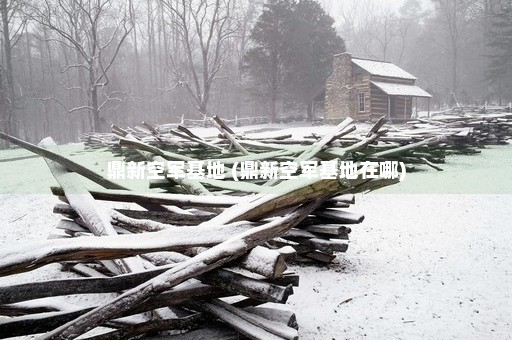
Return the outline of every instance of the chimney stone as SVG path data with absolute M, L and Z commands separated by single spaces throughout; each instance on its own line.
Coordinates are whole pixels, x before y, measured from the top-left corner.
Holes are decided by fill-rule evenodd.
M 355 110 L 355 100 L 353 86 L 352 58 L 351 54 L 345 52 L 334 56 L 333 65 L 333 71 L 326 81 L 325 104 L 325 120 L 334 122 L 343 120 L 347 117 L 353 117 Z

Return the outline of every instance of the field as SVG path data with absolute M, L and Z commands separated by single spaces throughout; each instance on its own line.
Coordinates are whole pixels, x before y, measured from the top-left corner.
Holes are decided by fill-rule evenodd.
M 512 182 L 510 174 L 512 167 L 512 145 L 485 148 L 479 156 L 450 156 L 443 172 L 432 170 L 410 173 L 401 184 L 369 194 L 357 196 L 354 211 L 364 213 L 366 217 L 364 223 L 353 228 L 349 250 L 328 268 L 293 267 L 301 276 L 301 284 L 289 301 L 298 318 L 301 338 L 333 339 L 382 338 L 407 339 L 424 338 L 447 339 L 506 339 L 512 337 L 512 241 Z M 49 186 L 56 184 L 42 158 L 23 158 L 31 154 L 20 150 L 0 151 L 0 245 L 46 238 L 59 219 L 51 210 L 58 200 L 50 194 Z M 97 169 L 104 169 L 110 153 L 100 151 L 85 152 L 78 143 L 62 147 L 64 151 L 78 161 Z M 66 276 L 71 274 L 59 272 L 59 265 L 51 265 L 20 276 L 24 280 Z M 66 305 L 90 303 L 98 297 L 83 296 L 77 299 L 63 301 Z M 144 182 L 130 184 L 144 189 Z M 2 278 L 0 284 L 8 283 L 7 278 Z M 14 158 L 22 158 L 14 161 L 5 161 Z

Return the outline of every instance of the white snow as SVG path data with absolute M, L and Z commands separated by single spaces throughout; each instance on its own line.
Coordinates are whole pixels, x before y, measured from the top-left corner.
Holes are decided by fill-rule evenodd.
M 366 71 L 373 75 L 389 77 L 394 77 L 398 78 L 415 80 L 417 78 L 394 64 L 389 62 L 381 61 L 370 60 L 364 59 L 352 58 L 352 62 Z
M 510 339 L 512 335 L 512 190 L 510 171 L 512 164 L 512 146 L 486 148 L 480 156 L 450 156 L 443 172 L 429 171 L 409 174 L 403 183 L 366 195 L 357 195 L 353 211 L 365 214 L 365 221 L 359 225 L 351 225 L 350 244 L 347 253 L 339 255 L 337 262 L 327 269 L 304 266 L 290 268 L 301 275 L 300 287 L 295 288 L 287 307 L 296 313 L 300 327 L 299 333 L 302 339 L 420 339 Z M 59 201 L 44 188 L 54 183 L 43 166 L 25 180 L 19 175 L 27 165 L 45 163 L 39 158 L 0 163 L 0 173 L 13 180 L 8 183 L 0 181 L 0 247 L 44 239 L 55 227 L 60 217 L 52 213 L 53 205 Z M 0 278 L 0 285 L 72 276 L 61 272 L 58 265 L 49 265 L 28 273 Z M 96 304 L 101 297 L 86 295 L 64 300 L 80 306 Z
M 387 94 L 393 96 L 406 96 L 421 97 L 425 97 L 430 98 L 432 96 L 424 90 L 419 87 L 415 85 L 408 85 L 391 83 L 379 82 L 371 81 L 371 83 L 380 89 Z
M 306 339 L 421 339 L 510 339 L 512 330 L 512 241 L 512 229 L 509 224 L 512 219 L 512 195 L 457 195 L 435 194 L 430 195 L 370 194 L 356 199 L 356 209 L 366 213 L 365 223 L 352 226 L 351 241 L 348 251 L 329 270 L 310 267 L 292 268 L 301 274 L 301 283 L 289 300 L 292 310 L 296 310 L 301 336 Z

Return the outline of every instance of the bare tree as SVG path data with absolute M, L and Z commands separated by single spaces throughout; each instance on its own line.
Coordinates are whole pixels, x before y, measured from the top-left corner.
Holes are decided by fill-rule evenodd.
M 379 2 L 372 0 L 363 0 L 356 3 L 353 7 L 352 11 L 342 10 L 345 23 L 352 33 L 352 38 L 356 52 L 364 53 L 367 56 L 372 58 L 386 60 L 390 59 L 390 51 L 398 35 L 398 20 L 394 10 L 384 6 Z
M 364 4 L 363 1 L 354 1 L 350 2 L 342 2 L 339 7 L 340 29 L 347 45 L 347 47 L 353 48 L 356 43 L 355 39 L 356 31 L 359 26 L 361 7 Z
M 411 34 L 420 26 L 421 19 L 424 14 L 421 7 L 419 0 L 407 0 L 401 7 L 399 11 L 399 16 L 397 19 L 397 29 L 400 42 L 399 52 L 397 60 L 398 64 L 401 64 L 409 42 Z
M 463 32 L 467 23 L 467 14 L 475 0 L 434 0 L 438 14 L 446 28 L 448 35 L 448 44 L 451 55 L 451 90 L 454 96 L 457 94 L 459 85 L 458 67 L 461 41 L 463 37 Z
M 388 53 L 390 46 L 392 42 L 397 36 L 397 27 L 398 25 L 396 16 L 391 10 L 386 10 L 376 17 L 372 26 L 370 33 L 374 40 L 377 41 L 377 44 L 380 48 L 380 57 L 383 60 L 388 60 L 389 56 Z
M 26 19 L 22 14 L 22 7 L 25 4 L 20 0 L 0 0 L 0 15 L 2 24 L 1 28 L 2 36 L 2 44 L 4 65 L 0 65 L 0 95 L 3 114 L 0 118 L 2 120 L 1 125 L 5 127 L 5 131 L 10 134 L 16 133 L 17 129 L 17 125 L 14 118 L 14 113 L 16 97 L 15 82 L 12 59 L 12 51 L 14 47 L 20 39 L 26 24 Z
M 64 45 L 76 51 L 77 58 L 74 62 L 64 66 L 61 72 L 67 72 L 76 68 L 85 70 L 86 76 L 88 102 L 68 110 L 69 113 L 86 109 L 92 117 L 94 131 L 100 131 L 102 118 L 100 113 L 103 107 L 112 100 L 120 100 L 118 90 L 108 93 L 104 90 L 100 93 L 99 89 L 105 89 L 109 82 L 108 74 L 126 38 L 133 28 L 123 2 L 119 2 L 108 0 L 45 0 L 40 5 L 34 8 L 34 19 L 51 30 L 53 34 L 52 40 Z M 51 98 L 62 104 L 58 98 Z
M 162 0 L 168 12 L 168 16 L 174 26 L 183 54 L 184 64 L 175 53 L 171 53 L 170 59 L 173 72 L 179 83 L 185 87 L 195 103 L 197 109 L 202 116 L 206 118 L 208 111 L 208 105 L 213 84 L 218 77 L 219 72 L 229 56 L 230 48 L 229 40 L 235 36 L 238 28 L 238 24 L 233 15 L 235 1 L 231 0 Z

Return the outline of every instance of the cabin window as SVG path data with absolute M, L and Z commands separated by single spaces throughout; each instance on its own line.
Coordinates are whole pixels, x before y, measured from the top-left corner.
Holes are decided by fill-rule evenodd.
M 365 112 L 365 94 L 363 93 L 359 93 L 358 96 L 358 104 L 359 112 Z

